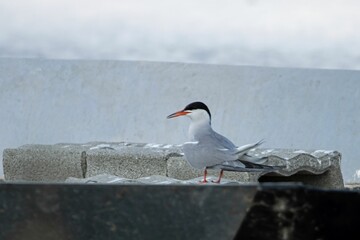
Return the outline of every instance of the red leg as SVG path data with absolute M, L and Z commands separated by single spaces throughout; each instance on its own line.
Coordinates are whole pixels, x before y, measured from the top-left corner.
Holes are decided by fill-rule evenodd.
M 207 169 L 205 166 L 204 171 L 204 179 L 199 182 L 202 183 L 207 183 L 208 181 L 206 179 L 207 173 Z
M 221 169 L 220 174 L 218 180 L 214 181 L 212 180 L 213 183 L 220 183 L 221 179 L 223 175 L 223 169 Z

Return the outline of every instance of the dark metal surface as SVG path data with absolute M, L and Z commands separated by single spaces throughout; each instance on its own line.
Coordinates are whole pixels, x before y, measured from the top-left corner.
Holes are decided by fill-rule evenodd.
M 233 239 L 240 226 L 248 208 L 251 204 L 257 190 L 257 185 L 233 186 L 194 186 L 174 185 L 170 186 L 136 185 L 89 185 L 57 184 L 0 184 L 0 239 L 9 240 L 36 240 L 43 239 L 60 240 L 145 239 Z
M 262 184 L 254 199 L 254 203 L 247 215 L 235 239 L 257 240 L 280 239 L 302 240 L 305 239 L 346 239 L 346 236 L 353 236 L 349 239 L 358 239 L 360 208 L 360 191 L 338 190 L 326 190 L 302 185 L 290 184 Z

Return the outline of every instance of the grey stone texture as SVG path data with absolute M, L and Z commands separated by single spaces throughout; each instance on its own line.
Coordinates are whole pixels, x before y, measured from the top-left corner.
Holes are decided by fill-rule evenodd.
M 132 183 L 131 179 L 136 179 L 137 183 L 143 181 L 162 182 L 180 183 L 179 180 L 186 181 L 201 180 L 203 172 L 191 168 L 185 159 L 179 146 L 165 144 L 143 143 L 132 143 L 122 142 L 118 143 L 98 142 L 89 142 L 91 143 L 77 144 L 33 145 L 28 145 L 13 149 L 5 149 L 4 158 L 5 180 L 10 181 L 64 181 L 68 179 L 87 179 L 83 181 L 92 181 L 92 177 L 96 177 L 96 182 L 114 181 L 121 183 Z M 261 157 L 268 156 L 267 165 L 284 166 L 284 168 L 275 173 L 249 173 L 225 172 L 224 177 L 225 181 L 252 182 L 302 182 L 306 184 L 327 188 L 343 188 L 344 184 L 340 167 L 341 155 L 338 151 L 314 150 L 256 149 L 249 152 L 253 155 Z M 217 179 L 218 171 L 209 171 L 209 179 Z M 107 179 L 106 175 L 121 177 L 118 179 Z M 170 178 L 155 180 L 153 176 L 161 176 Z
M 84 152 L 81 145 L 75 145 L 71 144 L 67 145 L 57 144 L 59 145 L 26 145 L 13 149 L 5 149 L 3 153 L 3 166 L 6 180 L 27 181 L 35 181 L 54 182 L 63 180 L 69 177 L 85 177 L 84 172 L 85 172 L 84 165 Z
M 265 164 L 277 166 L 285 166 L 287 167 L 275 173 L 251 172 L 224 172 L 224 177 L 230 179 L 243 182 L 250 182 L 265 181 L 269 182 L 276 181 L 296 181 L 321 187 L 332 188 L 343 188 L 344 184 L 340 166 L 341 159 L 341 155 L 338 151 L 316 150 L 308 150 L 270 149 L 256 149 L 249 152 L 253 155 L 259 157 L 268 156 L 269 158 Z M 203 171 L 194 169 L 189 165 L 183 157 L 171 157 L 168 161 L 168 176 L 178 179 L 187 179 L 197 177 L 202 175 Z M 210 169 L 209 174 L 214 175 L 218 174 L 218 171 L 211 171 Z
M 102 174 L 91 177 L 85 178 L 78 178 L 70 177 L 65 180 L 65 183 L 69 183 L 71 184 L 76 183 L 97 184 L 95 183 L 102 184 L 142 184 L 159 185 L 182 184 L 191 185 L 195 184 L 198 185 L 203 178 L 199 177 L 192 179 L 184 180 L 180 180 L 160 175 L 154 175 L 146 177 L 142 177 L 137 179 L 130 179 L 119 177 L 114 175 L 106 174 Z M 219 185 L 235 184 L 238 185 L 243 183 L 234 180 L 223 178 Z M 212 176 L 209 176 L 208 180 L 209 182 L 205 185 L 218 185 L 217 183 L 214 183 L 210 180 L 216 180 L 216 177 Z
M 184 157 L 170 157 L 168 161 L 167 160 L 168 176 L 177 179 L 185 180 L 203 176 L 203 170 L 194 169 L 189 165 Z M 233 172 L 225 171 L 223 177 L 225 178 L 243 182 L 254 182 L 258 181 L 254 178 L 252 178 L 253 174 L 252 173 L 240 172 Z M 219 171 L 213 170 L 207 170 L 208 172 L 208 176 L 218 177 L 219 173 Z
M 168 148 L 163 148 L 159 145 L 147 144 L 135 144 L 131 145 L 119 144 L 110 144 L 109 147 L 103 147 L 108 145 L 106 144 L 101 144 L 91 147 L 86 153 L 87 171 L 85 176 L 89 177 L 104 173 L 115 174 L 126 178 L 130 178 L 134 179 L 151 175 L 166 175 L 167 168 L 166 163 L 168 157 L 170 153 Z

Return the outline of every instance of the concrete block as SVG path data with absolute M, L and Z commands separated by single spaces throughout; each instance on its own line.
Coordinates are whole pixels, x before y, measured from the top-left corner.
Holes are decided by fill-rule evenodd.
M 151 175 L 160 175 L 167 176 L 167 166 L 166 162 L 169 156 L 180 156 L 180 149 L 172 145 L 158 144 L 127 143 L 98 143 L 90 147 L 86 152 L 86 156 L 87 168 L 86 177 L 94 176 L 105 173 L 133 179 L 143 177 L 147 177 Z
M 28 181 L 44 181 L 48 182 L 55 181 L 62 181 L 69 177 L 84 177 L 85 171 L 85 155 L 81 146 L 77 145 L 67 145 L 60 144 L 56 145 L 27 145 L 14 149 L 5 149 L 3 153 L 3 159 L 4 173 L 5 180 Z
M 89 178 L 103 174 L 113 175 L 127 179 L 135 179 L 146 178 L 154 175 L 168 177 L 172 179 L 192 181 L 203 176 L 202 170 L 197 170 L 188 165 L 181 151 L 181 146 L 161 144 L 132 143 L 122 142 L 118 143 L 96 142 L 81 144 L 30 145 L 28 145 L 15 149 L 5 149 L 4 154 L 5 180 L 52 181 L 63 181 L 69 177 L 82 178 Z M 286 167 L 276 173 L 249 173 L 225 172 L 224 178 L 241 182 L 297 182 L 327 188 L 343 188 L 344 184 L 340 167 L 341 155 L 338 151 L 311 150 L 265 149 L 256 149 L 250 152 L 252 155 L 262 157 L 267 156 L 269 161 L 265 164 Z M 209 171 L 209 179 L 216 179 L 219 171 Z M 165 179 L 157 180 L 152 179 L 153 183 L 169 181 Z M 130 184 L 132 181 L 124 180 Z
M 166 160 L 171 156 L 180 156 L 180 150 L 177 146 L 162 144 L 130 143 L 122 142 L 118 143 L 100 142 L 91 142 L 82 144 L 68 144 L 64 143 L 52 145 L 26 145 L 13 149 L 6 149 L 3 154 L 5 179 L 10 181 L 14 180 L 19 181 L 63 181 L 69 177 L 84 178 L 98 175 L 104 173 L 112 174 L 129 178 L 135 178 L 144 177 L 152 175 L 162 175 L 166 176 Z
M 258 154 L 258 156 L 269 155 L 269 164 L 274 165 L 286 165 L 287 167 L 278 172 L 280 174 L 271 174 L 271 173 L 259 176 L 258 181 L 265 181 L 269 182 L 284 181 L 285 176 L 287 182 L 294 181 L 325 188 L 332 188 L 337 189 L 344 188 L 344 183 L 340 165 L 341 165 L 341 155 L 339 152 L 331 150 L 302 150 L 280 149 L 266 149 L 264 150 L 256 149 L 253 154 Z

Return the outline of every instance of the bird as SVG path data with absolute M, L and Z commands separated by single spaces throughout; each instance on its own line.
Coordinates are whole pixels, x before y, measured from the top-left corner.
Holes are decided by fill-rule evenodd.
M 190 165 L 194 168 L 203 170 L 204 174 L 203 180 L 199 181 L 202 183 L 207 183 L 207 169 L 213 169 L 220 170 L 219 176 L 216 181 L 212 180 L 213 183 L 220 183 L 224 171 L 251 172 L 271 172 L 276 171 L 282 168 L 281 166 L 271 166 L 263 164 L 267 161 L 268 157 L 257 157 L 249 155 L 249 151 L 257 147 L 263 143 L 263 139 L 258 142 L 237 147 L 234 143 L 224 136 L 213 130 L 211 124 L 211 114 L 209 108 L 203 102 L 197 101 L 189 104 L 182 110 L 178 111 L 167 116 L 168 119 L 183 116 L 189 117 L 191 121 L 188 131 L 190 139 L 190 142 L 185 142 L 182 146 L 185 158 Z

